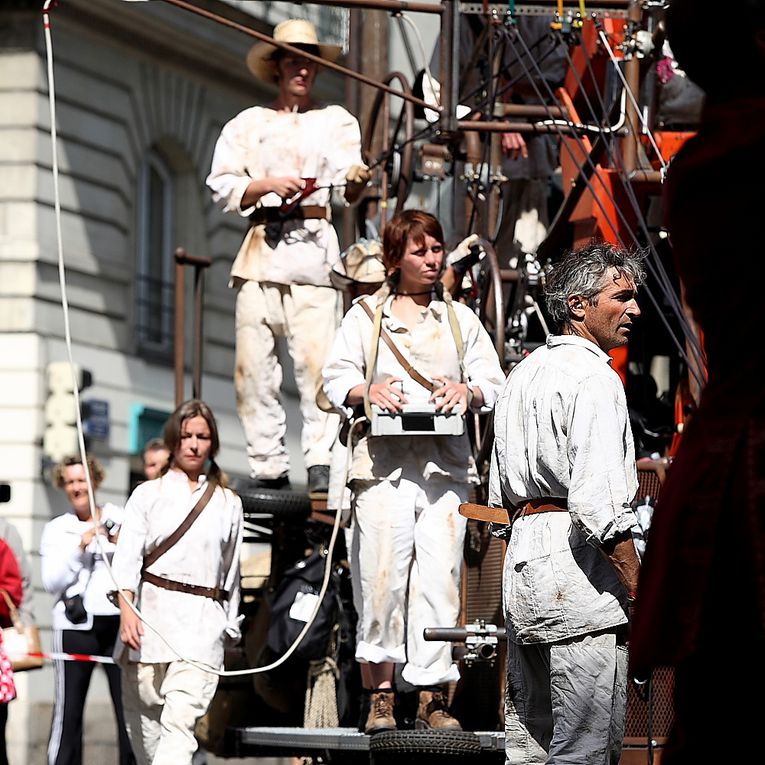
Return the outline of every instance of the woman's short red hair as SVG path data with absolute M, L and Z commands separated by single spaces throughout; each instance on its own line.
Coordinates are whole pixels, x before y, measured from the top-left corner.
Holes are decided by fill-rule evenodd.
M 429 213 L 415 209 L 407 209 L 396 214 L 386 223 L 383 234 L 383 261 L 389 278 L 396 271 L 405 253 L 407 244 L 410 239 L 418 243 L 424 242 L 426 236 L 430 236 L 443 245 L 444 237 L 442 226 L 436 217 Z

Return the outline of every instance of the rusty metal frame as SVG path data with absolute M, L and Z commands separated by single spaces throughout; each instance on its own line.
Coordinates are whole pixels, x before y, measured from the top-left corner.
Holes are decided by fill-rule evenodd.
M 211 258 L 191 255 L 182 247 L 178 247 L 174 252 L 175 265 L 174 336 L 175 406 L 180 405 L 185 399 L 185 268 L 190 264 L 194 269 L 193 283 L 194 305 L 192 373 L 192 398 L 200 398 L 202 382 L 204 270 L 211 265 Z

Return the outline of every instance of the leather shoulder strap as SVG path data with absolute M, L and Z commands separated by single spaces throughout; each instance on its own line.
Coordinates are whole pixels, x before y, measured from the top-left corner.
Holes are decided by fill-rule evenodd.
M 443 289 L 443 299 L 446 305 L 448 318 L 453 337 L 457 348 L 460 371 L 463 382 L 468 379 L 465 368 L 464 361 L 465 351 L 463 338 L 455 310 L 454 310 L 452 297 L 448 290 Z
M 147 555 L 144 558 L 142 571 L 151 565 L 177 543 L 193 524 L 208 503 L 214 492 L 217 484 L 214 481 L 208 480 L 206 488 L 203 494 L 186 517 L 173 533 L 171 534 Z
M 380 338 L 384 341 L 391 351 L 396 359 L 411 377 L 418 383 L 433 393 L 436 388 L 435 384 L 419 373 L 401 353 L 387 332 L 383 328 L 380 331 Z M 367 315 L 374 321 L 374 315 L 368 304 L 362 300 L 360 302 Z

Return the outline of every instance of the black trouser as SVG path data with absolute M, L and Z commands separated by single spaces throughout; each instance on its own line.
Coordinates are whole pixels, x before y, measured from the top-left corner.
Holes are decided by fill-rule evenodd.
M 8 765 L 6 741 L 6 730 L 8 711 L 8 702 L 4 703 L 0 703 L 0 765 Z
M 82 743 L 83 715 L 86 697 L 95 663 L 89 662 L 56 660 L 54 664 L 55 670 L 55 697 L 48 749 L 48 765 L 82 765 Z M 119 627 L 119 616 L 95 616 L 92 630 L 54 630 L 54 652 L 107 656 L 111 657 Z M 121 692 L 121 672 L 118 666 L 111 664 L 104 664 L 116 718 L 119 741 L 119 765 L 134 765 L 135 761 L 126 730 L 122 707 Z

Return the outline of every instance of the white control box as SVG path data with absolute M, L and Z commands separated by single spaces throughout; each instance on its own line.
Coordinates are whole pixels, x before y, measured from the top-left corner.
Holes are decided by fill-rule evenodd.
M 382 410 L 377 405 L 372 405 L 372 419 L 370 427 L 370 435 L 374 436 L 415 435 L 431 435 L 458 436 L 463 434 L 465 426 L 463 414 L 451 412 L 447 413 L 437 412 L 434 404 L 404 404 L 402 412 L 390 412 Z

